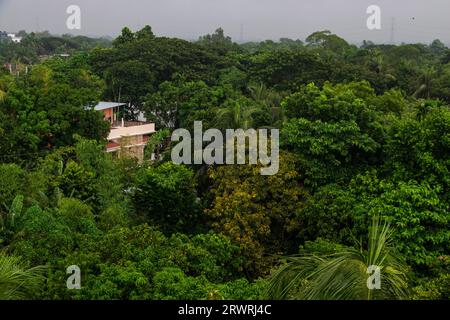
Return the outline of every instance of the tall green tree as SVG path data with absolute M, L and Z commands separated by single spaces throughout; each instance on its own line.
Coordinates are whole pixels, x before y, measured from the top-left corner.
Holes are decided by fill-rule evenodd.
M 193 171 L 185 166 L 173 164 L 172 162 L 166 162 L 155 168 L 143 168 L 137 176 L 133 199 L 137 214 L 146 221 L 159 225 L 164 232 L 169 233 L 178 231 L 193 232 L 199 227 L 200 218 L 199 205 L 197 198 Z

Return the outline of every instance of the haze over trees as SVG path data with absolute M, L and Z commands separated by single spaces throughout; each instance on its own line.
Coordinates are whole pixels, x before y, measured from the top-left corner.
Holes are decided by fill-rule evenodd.
M 450 280 L 449 263 L 450 175 L 450 49 L 437 40 L 430 44 L 378 45 L 368 42 L 358 47 L 328 31 L 315 32 L 304 41 L 287 39 L 237 45 L 221 29 L 194 42 L 156 36 L 149 26 L 135 32 L 127 28 L 113 42 L 77 37 L 27 34 L 20 45 L 0 41 L 0 62 L 20 61 L 30 66 L 27 74 L 11 75 L 7 69 L 0 69 L 0 294 L 0 298 L 65 299 L 263 299 L 267 297 L 297 299 L 449 299 Z M 274 176 L 261 176 L 258 166 L 177 166 L 170 161 L 170 131 L 177 128 L 192 129 L 194 121 L 203 121 L 203 128 L 280 128 L 280 172 Z M 132 121 L 140 110 L 157 125 L 158 134 L 149 139 L 148 148 L 162 156 L 152 162 L 150 154 L 142 165 L 131 158 L 116 159 L 103 152 L 109 127 L 100 114 L 90 108 L 100 100 L 120 101 L 131 106 L 126 118 Z M 367 292 L 361 267 L 374 262 L 373 253 L 381 251 L 386 259 L 380 264 L 390 285 L 384 292 Z M 78 265 L 82 271 L 82 290 L 67 290 L 67 266 Z M 52 58 L 39 62 L 39 56 L 54 54 Z M 345 273 L 350 272 L 354 283 L 350 283 Z M 70 51 L 70 57 L 56 56 Z

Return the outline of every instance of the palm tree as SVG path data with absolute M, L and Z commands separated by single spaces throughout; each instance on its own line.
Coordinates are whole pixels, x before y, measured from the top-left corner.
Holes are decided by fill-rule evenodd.
M 418 80 L 418 88 L 413 95 L 414 98 L 419 98 L 421 97 L 429 99 L 431 97 L 431 93 L 433 88 L 434 81 L 437 77 L 437 70 L 433 67 L 429 67 L 425 68 L 421 71 L 422 73 Z
M 383 56 L 381 51 L 377 49 L 378 50 L 371 50 L 372 55 L 371 57 L 371 61 L 374 67 L 376 72 L 379 74 L 383 73 L 385 65 Z
M 275 124 L 280 121 L 284 121 L 285 117 L 281 103 L 282 98 L 280 94 L 272 89 L 268 89 L 263 83 L 259 84 L 251 84 L 248 88 L 251 98 L 262 106 L 264 111 L 268 112 L 271 116 L 271 125 Z
M 44 267 L 38 267 L 27 269 L 23 262 L 20 258 L 12 256 L 8 256 L 0 252 L 0 300 L 8 300 L 25 299 L 30 297 L 30 293 L 34 290 L 38 290 L 44 278 L 42 274 Z
M 5 101 L 7 96 L 8 90 L 10 86 L 13 82 L 13 78 L 9 75 L 4 75 L 0 77 L 0 103 L 4 102 Z
M 368 250 L 349 248 L 330 255 L 318 256 L 312 255 L 287 257 L 288 263 L 279 269 L 272 277 L 269 288 L 269 297 L 273 299 L 283 299 L 292 298 L 308 300 L 356 300 L 389 299 L 404 299 L 408 298 L 407 285 L 407 268 L 395 253 L 391 244 L 393 230 L 387 222 L 381 223 L 380 218 L 374 216 L 369 233 Z M 378 290 L 369 289 L 368 282 L 368 271 L 370 266 L 379 266 L 381 286 Z
M 258 108 L 250 107 L 244 105 L 238 102 L 231 104 L 230 106 L 218 109 L 215 120 L 218 126 L 224 129 L 246 129 L 250 128 L 253 122 L 253 114 L 260 110 Z
M 20 258 L 12 256 L 8 256 L 5 252 L 0 251 L 0 300 L 20 299 L 27 298 L 29 294 L 33 289 L 37 289 L 43 278 L 42 272 L 45 267 L 37 267 L 29 269 L 28 270 Z M 17 228 L 23 216 L 23 205 L 24 197 L 18 194 L 9 208 L 9 213 L 4 217 L 0 216 L 0 237 L 7 238 L 12 235 Z
M 7 92 L 6 83 L 1 78 L 0 81 L 0 103 L 4 102 L 6 98 Z

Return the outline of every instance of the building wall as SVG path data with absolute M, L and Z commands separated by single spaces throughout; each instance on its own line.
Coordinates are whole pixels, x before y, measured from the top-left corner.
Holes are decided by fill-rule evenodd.
M 144 157 L 146 142 L 148 141 L 148 137 L 143 135 L 139 135 L 137 136 L 126 136 L 110 141 L 108 150 L 106 151 L 116 154 L 118 158 L 127 157 L 136 158 L 140 164 L 144 161 Z
M 103 112 L 105 120 L 114 120 L 113 117 L 113 109 L 111 108 L 112 109 L 107 109 L 103 110 Z
M 148 123 L 146 124 L 142 124 L 129 126 L 119 127 L 112 126 L 108 138 L 108 146 L 106 151 L 113 154 L 118 157 L 130 157 L 135 158 L 140 162 L 144 161 L 145 146 L 149 136 L 155 132 L 156 132 L 154 123 Z M 114 120 L 114 109 L 112 108 L 102 110 L 105 120 Z
M 121 156 L 125 155 L 128 157 L 136 158 L 140 164 L 141 163 L 144 161 L 144 150 L 145 146 L 137 146 L 135 147 L 134 147 L 123 149 L 120 152 L 122 153 Z

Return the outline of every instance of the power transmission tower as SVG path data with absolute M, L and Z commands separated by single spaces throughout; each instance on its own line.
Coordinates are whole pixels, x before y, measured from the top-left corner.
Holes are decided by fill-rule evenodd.
M 391 24 L 390 41 L 391 44 L 394 44 L 395 40 L 395 27 L 396 29 L 395 21 L 395 17 L 392 17 Z

